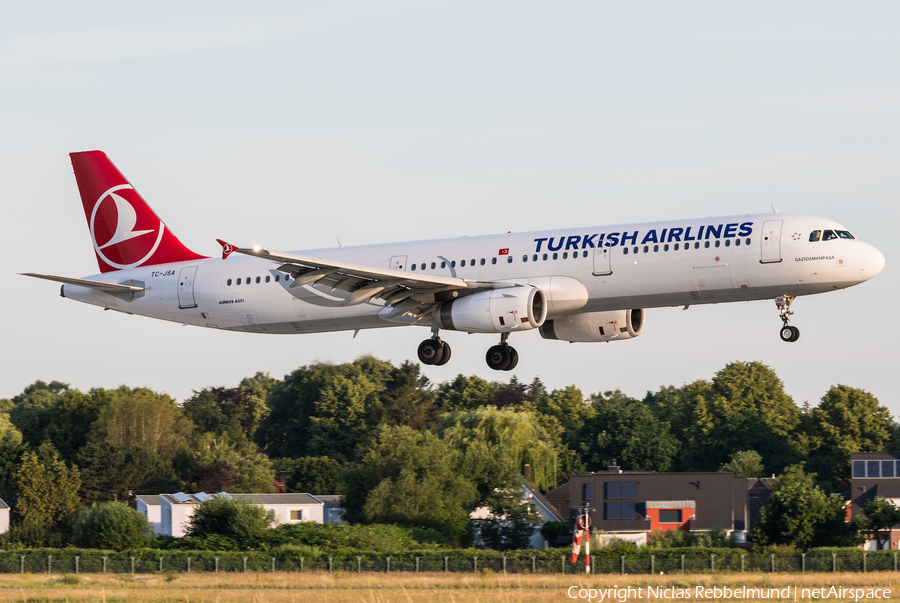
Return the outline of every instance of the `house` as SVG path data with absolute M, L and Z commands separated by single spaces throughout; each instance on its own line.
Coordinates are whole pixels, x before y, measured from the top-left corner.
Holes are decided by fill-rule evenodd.
M 250 494 L 232 494 L 222 493 L 215 495 L 209 495 L 205 493 L 188 494 L 181 492 L 173 494 L 161 494 L 157 496 L 138 495 L 138 510 L 145 515 L 154 527 L 154 533 L 177 537 L 185 536 L 189 521 L 197 505 L 213 496 L 226 496 L 238 500 L 249 500 L 261 506 L 268 511 L 274 511 L 276 524 L 298 523 L 303 521 L 324 522 L 325 503 L 312 495 L 301 493 Z M 158 518 L 158 522 L 152 518 Z
M 9 530 L 10 522 L 10 508 L 8 504 L 0 498 L 0 534 L 5 533 Z
M 734 534 L 739 542 L 745 542 L 770 491 L 765 480 L 735 476 L 729 472 L 659 473 L 651 471 L 626 471 L 614 464 L 606 470 L 582 475 L 573 475 L 568 483 L 548 492 L 547 499 L 566 511 L 574 530 L 574 518 L 589 509 L 593 529 L 608 536 L 634 542 L 639 545 L 646 544 L 649 533 L 656 529 L 694 531 L 706 531 L 719 526 L 730 534 Z
M 851 452 L 851 483 L 849 499 L 849 514 L 851 518 L 863 515 L 863 509 L 868 502 L 876 496 L 880 496 L 890 501 L 896 506 L 900 506 L 900 452 Z M 871 534 L 866 535 L 867 539 L 862 548 L 873 550 L 890 548 L 896 550 L 900 549 L 900 526 L 893 526 L 891 530 L 881 532 L 879 540 Z
M 531 511 L 539 514 L 542 522 L 555 521 L 564 521 L 556 507 L 532 484 L 528 480 L 531 468 L 526 463 L 525 471 L 519 491 L 522 501 L 528 504 Z M 549 544 L 537 529 L 531 537 L 529 547 L 534 548 L 547 548 Z M 471 513 L 470 518 L 475 520 L 484 519 L 490 516 L 490 510 L 486 507 L 481 507 Z
M 346 523 L 343 517 L 343 510 L 341 507 L 341 501 L 342 495 L 315 495 L 315 498 L 322 501 L 324 505 L 324 523 L 331 524 L 342 524 Z

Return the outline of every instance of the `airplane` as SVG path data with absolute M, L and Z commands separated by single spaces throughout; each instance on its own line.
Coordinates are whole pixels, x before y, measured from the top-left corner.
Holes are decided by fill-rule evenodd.
M 544 339 L 572 342 L 604 342 L 630 340 L 643 333 L 648 308 L 774 299 L 782 324 L 779 335 L 784 342 L 796 342 L 800 333 L 790 322 L 796 297 L 839 290 L 865 282 L 881 272 L 886 258 L 873 246 L 857 239 L 838 222 L 814 216 L 773 213 L 553 230 L 283 252 L 258 247 L 242 247 L 220 240 L 222 257 L 205 257 L 184 246 L 101 150 L 70 154 L 100 273 L 80 279 L 31 272 L 24 275 L 62 283 L 60 296 L 116 311 L 202 327 L 243 332 L 288 334 L 354 330 L 415 325 L 430 327 L 431 336 L 420 343 L 416 354 L 423 364 L 446 365 L 452 349 L 440 336 L 441 331 L 494 334 L 500 341 L 488 349 L 485 359 L 490 369 L 512 371 L 520 357 L 507 340 L 512 333 L 537 330 Z

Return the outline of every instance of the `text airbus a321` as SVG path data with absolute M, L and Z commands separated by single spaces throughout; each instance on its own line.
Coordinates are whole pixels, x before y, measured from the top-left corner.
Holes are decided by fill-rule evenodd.
M 875 247 L 856 239 L 843 225 L 822 217 L 775 213 L 569 229 L 286 252 L 237 246 L 222 241 L 222 258 L 207 258 L 191 251 L 177 239 L 102 151 L 71 153 L 71 159 L 101 274 L 80 278 L 28 273 L 36 277 L 63 283 L 61 296 L 113 310 L 203 327 L 258 333 L 306 333 L 414 325 L 429 327 L 432 335 L 418 346 L 419 361 L 440 366 L 450 361 L 451 347 L 439 337 L 442 330 L 498 335 L 500 341 L 487 350 L 486 363 L 495 370 L 512 370 L 519 356 L 508 342 L 509 334 L 537 329 L 543 338 L 573 342 L 607 342 L 635 338 L 643 332 L 646 308 L 774 299 L 781 323 L 780 338 L 787 342 L 797 341 L 800 331 L 791 324 L 791 304 L 797 296 L 824 293 L 860 284 L 881 272 L 885 258 Z

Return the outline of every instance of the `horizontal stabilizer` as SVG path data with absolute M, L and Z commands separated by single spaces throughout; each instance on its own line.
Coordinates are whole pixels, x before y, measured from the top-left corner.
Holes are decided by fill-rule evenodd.
M 119 295 L 144 291 L 143 287 L 82 279 L 35 273 L 20 273 L 21 275 L 33 277 L 97 290 L 114 295 Z

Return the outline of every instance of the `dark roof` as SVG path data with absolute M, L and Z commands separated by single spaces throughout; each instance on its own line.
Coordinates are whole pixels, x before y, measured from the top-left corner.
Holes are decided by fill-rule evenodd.
M 8 504 L 4 502 L 1 498 L 0 500 L 0 510 L 10 509 L 8 508 L 10 508 Z
M 552 513 L 556 516 L 558 522 L 563 520 L 563 519 L 558 509 L 546 498 L 541 494 L 537 488 L 526 479 L 523 478 L 523 486 L 538 500 Z
M 310 495 L 318 500 L 324 503 L 325 507 L 339 507 L 342 495 Z
M 160 506 L 161 504 L 160 495 L 149 495 L 143 494 L 141 495 L 137 495 L 136 498 L 141 500 L 149 506 Z
M 278 504 L 322 504 L 322 502 L 309 494 L 303 493 L 275 493 L 271 494 L 231 494 L 234 499 L 247 499 L 259 504 L 267 504 L 271 505 Z

